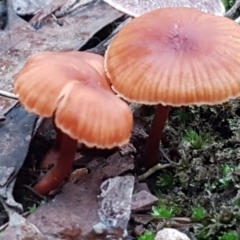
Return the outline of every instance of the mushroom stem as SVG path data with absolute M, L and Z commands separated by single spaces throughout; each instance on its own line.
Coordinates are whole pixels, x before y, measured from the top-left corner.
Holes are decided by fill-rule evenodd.
M 55 125 L 54 126 L 56 133 L 56 139 L 54 144 L 51 149 L 47 152 L 43 160 L 42 160 L 40 168 L 42 169 L 51 167 L 52 165 L 56 165 L 60 154 L 62 138 L 63 134 Z
M 163 131 L 165 123 L 168 117 L 170 109 L 170 106 L 164 106 L 160 104 L 157 107 L 156 111 L 155 116 L 152 123 L 147 142 L 145 154 L 144 159 L 144 166 L 148 169 L 159 163 L 158 161 L 159 153 L 159 146 Z
M 58 160 L 56 164 L 39 183 L 36 184 L 34 188 L 37 192 L 43 195 L 48 195 L 50 191 L 57 188 L 62 182 L 67 175 L 71 172 L 74 159 L 77 147 L 77 141 L 62 133 L 61 141 L 61 145 L 60 152 Z

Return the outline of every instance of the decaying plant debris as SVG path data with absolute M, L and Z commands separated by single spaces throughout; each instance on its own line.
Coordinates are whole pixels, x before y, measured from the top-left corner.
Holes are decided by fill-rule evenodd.
M 6 211 L 2 208 L 0 218 L 1 239 L 90 239 L 124 239 L 153 240 L 156 232 L 164 228 L 176 228 L 193 240 L 236 240 L 239 233 L 240 207 L 240 105 L 239 99 L 214 107 L 190 107 L 173 109 L 166 124 L 160 149 L 161 155 L 160 162 L 147 172 L 139 166 L 138 160 L 142 159 L 149 130 L 155 111 L 154 107 L 130 105 L 134 113 L 134 125 L 130 144 L 119 150 L 106 151 L 79 147 L 74 163 L 72 175 L 66 180 L 61 188 L 51 192 L 48 198 L 42 196 L 33 191 L 32 187 L 44 174 L 46 170 L 39 170 L 39 164 L 44 155 L 53 144 L 55 137 L 51 121 L 47 119 L 36 125 L 36 116 L 27 114 L 14 100 L 7 97 L 0 97 L 0 198 L 10 217 L 9 226 Z M 51 50 L 77 50 L 82 49 L 103 55 L 114 34 L 130 19 L 101 1 L 94 1 L 58 19 L 48 16 L 44 21 L 40 29 L 36 31 L 30 24 L 18 16 L 13 10 L 16 6 L 17 0 L 13 8 L 10 3 L 8 13 L 10 17 L 6 29 L 0 32 L 0 50 L 2 54 L 0 62 L 0 89 L 10 93 L 12 89 L 12 79 L 23 65 L 28 56 L 38 51 Z M 35 2 L 41 5 L 34 5 L 34 10 L 22 8 L 24 17 L 31 11 L 44 8 L 40 1 Z M 235 18 L 239 17 L 237 5 L 227 13 L 228 17 Z M 228 10 L 234 3 L 230 1 L 225 4 Z M 23 207 L 23 217 L 17 214 L 22 214 Z

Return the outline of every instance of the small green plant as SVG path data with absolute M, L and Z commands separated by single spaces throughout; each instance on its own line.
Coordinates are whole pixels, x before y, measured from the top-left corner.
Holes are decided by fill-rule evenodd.
M 178 109 L 176 112 L 176 116 L 182 124 L 185 124 L 191 117 L 191 115 L 190 117 L 191 113 L 187 112 L 186 108 L 180 108 L 182 109 Z
M 223 177 L 219 179 L 220 187 L 225 188 L 227 188 L 230 184 L 232 181 L 232 174 L 234 170 L 234 168 L 226 164 L 227 165 L 223 165 L 222 168 Z
M 223 189 L 225 189 L 230 186 L 230 185 L 233 181 L 233 174 L 236 168 L 227 164 L 226 164 L 221 167 L 222 175 L 222 177 L 215 182 L 211 184 L 209 183 L 205 183 L 205 186 L 207 189 L 214 190 L 218 188 Z
M 172 188 L 172 187 L 174 183 L 174 178 L 172 174 L 170 174 L 164 173 L 166 174 L 162 174 L 156 178 L 159 180 L 156 181 L 156 185 L 163 188 Z
M 202 149 L 209 141 L 210 143 L 211 138 L 210 134 L 202 132 L 203 133 L 199 134 L 194 130 L 186 130 L 184 138 L 187 142 L 188 141 L 193 149 Z
M 38 207 L 43 205 L 47 202 L 43 201 L 39 202 L 41 203 L 35 203 L 30 207 L 28 207 L 30 213 L 34 213 L 37 209 Z
M 239 239 L 239 234 L 235 231 L 231 231 L 223 233 L 223 235 L 217 238 L 220 240 L 239 240 L 240 238 Z
M 208 231 L 204 229 L 203 225 L 200 225 L 201 230 L 200 228 L 200 230 L 197 234 L 197 239 L 200 240 L 210 240 L 210 237 L 208 235 Z
M 218 184 L 214 182 L 215 183 L 209 184 L 211 183 L 206 183 L 204 184 L 205 188 L 211 190 L 215 190 L 218 186 Z
M 225 176 L 233 172 L 234 171 L 234 167 L 230 166 L 226 164 L 222 166 L 222 171 L 224 176 Z
M 174 217 L 175 216 L 174 212 L 174 208 L 172 207 L 168 207 L 168 206 L 164 204 L 160 204 L 157 206 L 153 206 L 152 209 L 152 214 L 150 214 L 154 217 L 164 218 L 168 218 L 169 219 Z
M 222 0 L 222 2 L 224 5 L 226 9 L 228 9 L 232 7 L 234 5 L 235 1 L 236 0 Z
M 192 219 L 196 221 L 200 221 L 204 219 L 206 216 L 206 211 L 203 207 L 199 206 L 194 206 L 196 207 L 192 207 Z
M 137 238 L 139 240 L 154 240 L 155 236 L 155 234 L 154 233 L 150 231 L 146 231 L 145 233 Z
M 219 179 L 220 187 L 224 189 L 228 187 L 230 185 L 231 181 L 231 179 L 229 179 L 226 177 Z

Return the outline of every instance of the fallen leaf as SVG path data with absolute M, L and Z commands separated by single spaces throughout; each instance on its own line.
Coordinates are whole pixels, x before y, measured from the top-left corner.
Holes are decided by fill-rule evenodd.
M 18 207 L 18 204 L 13 200 L 12 193 L 14 185 L 14 181 L 20 169 L 23 164 L 28 152 L 29 147 L 33 131 L 36 121 L 36 116 L 32 114 L 28 114 L 19 104 L 6 114 L 6 117 L 5 121 L 0 122 L 0 179 L 0 197 L 6 200 L 6 203 L 13 206 Z
M 86 168 L 80 168 L 82 169 L 77 169 L 75 170 L 71 173 L 69 178 L 68 181 L 72 183 L 75 183 L 81 180 L 86 176 L 87 176 L 88 172 L 88 169 Z
M 115 8 L 131 16 L 137 17 L 147 12 L 149 12 L 153 10 L 158 8 L 173 7 L 188 7 L 197 8 L 204 12 L 205 12 L 218 15 L 223 16 L 225 9 L 223 3 L 219 0 L 147 0 L 149 1 L 143 0 L 136 1 L 134 0 L 103 0 L 108 3 Z

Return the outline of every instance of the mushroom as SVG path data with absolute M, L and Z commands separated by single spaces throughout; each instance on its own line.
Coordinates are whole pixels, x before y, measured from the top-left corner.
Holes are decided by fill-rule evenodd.
M 57 159 L 57 164 L 52 168 L 42 180 L 35 185 L 35 190 L 42 195 L 46 195 L 60 184 L 71 171 L 77 147 L 77 142 L 83 143 L 88 147 L 106 148 L 107 149 L 127 144 L 130 137 L 133 123 L 133 119 L 131 111 L 127 104 L 118 98 L 111 89 L 109 82 L 104 72 L 103 61 L 103 57 L 92 53 L 76 52 L 41 52 L 30 57 L 25 65 L 16 76 L 14 84 L 14 91 L 19 97 L 19 101 L 28 111 L 36 114 L 42 117 L 48 118 L 52 117 L 57 134 L 56 143 L 52 150 L 46 155 L 47 161 L 51 158 L 56 161 Z
M 138 17 L 145 13 L 146 13 L 159 8 L 174 7 L 187 7 L 196 8 L 202 11 L 207 13 L 211 13 L 216 15 L 223 16 L 225 12 L 225 8 L 221 0 L 154 0 L 156 1 L 148 0 L 137 0 L 139 1 L 133 0 L 103 0 L 107 3 L 116 9 L 124 13 L 134 17 Z
M 129 101 L 141 104 L 152 105 L 157 105 L 157 110 L 151 128 L 147 144 L 144 163 L 147 169 L 158 163 L 159 144 L 163 129 L 171 106 L 175 107 L 179 106 L 198 105 L 210 105 L 219 104 L 234 98 L 240 96 L 240 29 L 239 25 L 230 19 L 209 14 L 203 12 L 193 8 L 166 8 L 155 10 L 134 19 L 122 28 L 108 48 L 105 58 L 105 68 L 112 85 L 113 90 L 123 98 Z

